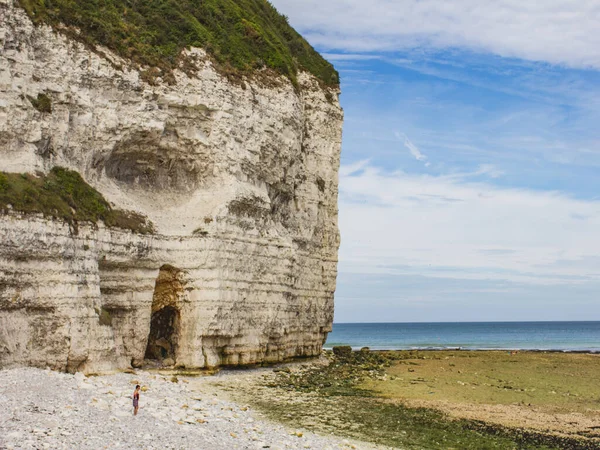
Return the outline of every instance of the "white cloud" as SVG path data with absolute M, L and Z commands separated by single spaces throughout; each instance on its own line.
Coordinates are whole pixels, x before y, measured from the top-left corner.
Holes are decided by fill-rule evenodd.
M 486 176 L 490 178 L 498 178 L 504 175 L 504 171 L 498 169 L 495 165 L 491 164 L 480 164 L 476 171 L 466 172 L 455 172 L 447 174 L 440 176 L 440 179 L 444 179 L 447 181 L 463 181 L 475 177 Z
M 340 253 L 340 271 L 344 273 L 376 273 L 406 275 L 421 275 L 443 279 L 498 280 L 539 285 L 578 284 L 600 280 L 600 241 L 596 238 L 600 225 L 600 201 L 577 200 L 559 193 L 497 187 L 487 183 L 468 182 L 469 177 L 411 175 L 401 172 L 387 173 L 363 163 L 359 171 L 342 168 L 340 180 L 340 222 L 343 242 Z M 497 172 L 494 167 L 484 167 L 478 171 L 489 176 Z
M 323 57 L 332 62 L 349 61 L 360 61 L 380 59 L 380 57 L 376 55 L 355 54 L 323 53 Z
M 340 177 L 344 177 L 353 175 L 359 172 L 368 167 L 370 160 L 363 160 L 357 162 L 340 167 L 339 173 Z
M 395 135 L 399 140 L 403 140 L 405 147 L 409 150 L 411 154 L 416 160 L 421 161 L 427 161 L 427 156 L 423 154 L 415 144 L 410 141 L 408 137 L 404 134 L 396 132 Z
M 498 178 L 504 175 L 503 171 L 498 169 L 492 164 L 483 164 L 481 165 L 480 165 L 476 173 L 476 175 L 486 175 L 492 178 Z
M 546 0 L 542 1 L 500 0 L 491 1 L 465 0 L 451 2 L 444 0 L 375 0 L 366 2 L 362 0 L 303 0 L 272 0 L 275 6 L 290 17 L 292 23 L 315 45 L 328 49 L 335 49 L 351 52 L 391 51 L 412 48 L 466 48 L 476 51 L 488 52 L 502 56 L 561 64 L 578 67 L 591 67 L 600 68 L 600 34 L 597 27 L 600 22 L 600 0 Z

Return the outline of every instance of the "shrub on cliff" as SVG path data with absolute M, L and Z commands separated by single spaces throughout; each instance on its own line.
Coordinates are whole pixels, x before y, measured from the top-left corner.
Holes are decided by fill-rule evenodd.
M 52 113 L 52 106 L 50 97 L 44 93 L 39 93 L 36 98 L 27 95 L 27 97 L 33 106 L 40 112 L 45 113 Z
M 146 218 L 136 213 L 113 209 L 100 193 L 86 183 L 78 173 L 64 168 L 54 167 L 48 175 L 36 176 L 29 174 L 0 173 L 0 211 L 6 211 L 10 210 L 26 213 L 41 213 L 45 216 L 64 220 L 76 227 L 78 221 L 85 221 L 95 223 L 102 220 L 107 226 L 127 229 L 142 233 L 148 233 L 153 231 L 152 224 L 148 222 Z
M 48 24 L 93 47 L 99 44 L 107 47 L 124 57 L 136 63 L 161 69 L 167 74 L 176 66 L 182 50 L 191 46 L 204 48 L 214 57 L 221 69 L 247 72 L 264 67 L 272 69 L 288 77 L 295 83 L 298 68 L 307 70 L 328 85 L 339 85 L 338 72 L 300 36 L 267 0 L 143 0 L 96 0 L 84 1 L 62 0 L 43 1 L 37 0 L 17 0 L 34 22 Z
M 9 182 L 8 178 L 4 173 L 0 172 L 0 196 L 9 186 Z

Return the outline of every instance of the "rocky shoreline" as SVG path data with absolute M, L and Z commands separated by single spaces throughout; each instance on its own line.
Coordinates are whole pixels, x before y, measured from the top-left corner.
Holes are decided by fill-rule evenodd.
M 324 436 L 271 422 L 244 404 L 227 399 L 211 386 L 219 378 L 260 376 L 261 368 L 250 375 L 248 370 L 210 377 L 198 377 L 162 374 L 153 372 L 120 373 L 109 375 L 86 377 L 79 373 L 74 375 L 31 368 L 0 370 L 0 449 L 195 449 L 321 449 L 340 450 L 381 448 L 372 445 L 331 436 Z M 142 387 L 139 415 L 133 417 L 131 393 L 138 382 Z
M 416 351 L 372 352 L 365 348 L 354 353 L 350 347 L 337 347 L 320 359 L 297 363 L 269 370 L 214 377 L 211 384 L 224 395 L 251 405 L 270 418 L 294 426 L 302 426 L 314 432 L 347 437 L 395 448 L 454 448 L 479 450 L 483 448 L 503 450 L 507 448 L 591 450 L 600 448 L 598 431 L 599 416 L 594 399 L 598 396 L 597 379 L 597 356 L 552 353 L 468 352 L 420 352 Z

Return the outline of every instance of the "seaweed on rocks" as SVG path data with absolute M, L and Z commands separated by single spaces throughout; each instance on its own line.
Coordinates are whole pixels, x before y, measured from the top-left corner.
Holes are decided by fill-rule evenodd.
M 315 392 L 327 396 L 372 396 L 371 392 L 357 387 L 365 378 L 380 378 L 385 376 L 385 368 L 390 366 L 396 356 L 381 352 L 359 351 L 354 353 L 350 347 L 333 347 L 333 353 L 328 355 L 330 359 L 330 363 L 324 367 L 316 366 L 311 366 L 306 370 L 298 372 L 278 372 L 279 378 L 276 385 L 292 390 L 296 390 L 304 392 Z
M 370 379 L 386 380 L 386 369 L 395 363 L 415 357 L 411 352 L 375 352 L 365 348 L 359 351 L 353 351 L 347 347 L 338 347 L 325 354 L 329 363 L 304 365 L 298 370 L 284 371 L 279 369 L 265 386 L 290 394 L 274 394 L 274 398 L 259 400 L 258 405 L 268 415 L 310 428 L 385 445 L 404 448 L 504 449 L 508 448 L 529 449 L 560 449 L 589 450 L 599 448 L 596 441 L 486 423 L 478 420 L 455 419 L 440 411 L 430 408 L 412 407 L 403 403 L 380 397 L 374 392 L 362 387 L 363 381 Z

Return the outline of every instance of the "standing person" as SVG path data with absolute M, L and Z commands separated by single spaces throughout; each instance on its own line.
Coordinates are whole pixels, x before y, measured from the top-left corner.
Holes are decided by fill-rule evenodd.
M 139 407 L 140 389 L 140 385 L 136 385 L 135 390 L 133 394 L 133 402 L 134 412 L 134 416 L 137 415 Z

